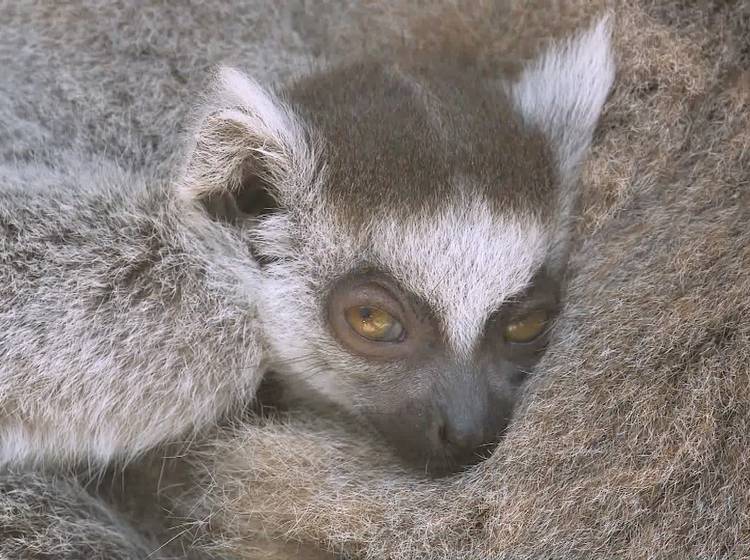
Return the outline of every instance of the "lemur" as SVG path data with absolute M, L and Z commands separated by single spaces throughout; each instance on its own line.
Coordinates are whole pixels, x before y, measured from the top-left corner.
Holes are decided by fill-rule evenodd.
M 488 78 L 452 62 L 421 56 L 387 62 L 372 60 L 336 67 L 296 80 L 276 96 L 234 68 L 223 68 L 197 117 L 183 170 L 169 185 L 85 156 L 71 156 L 57 169 L 20 165 L 3 170 L 0 198 L 0 459 L 4 464 L 126 460 L 210 424 L 251 400 L 263 376 L 271 372 L 289 400 L 303 405 L 336 407 L 375 427 L 406 461 L 436 476 L 483 458 L 506 428 L 525 378 L 543 351 L 559 305 L 579 169 L 613 80 L 614 68 L 606 18 L 575 37 L 552 45 L 513 77 Z

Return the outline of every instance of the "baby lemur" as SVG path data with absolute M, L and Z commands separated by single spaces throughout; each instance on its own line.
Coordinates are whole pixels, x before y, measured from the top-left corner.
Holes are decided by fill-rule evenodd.
M 614 76 L 605 19 L 574 39 L 552 45 L 514 78 L 488 78 L 452 62 L 419 57 L 399 62 L 362 62 L 322 72 L 292 83 L 279 99 L 234 69 L 223 68 L 198 118 L 183 173 L 170 185 L 161 184 L 117 166 L 70 155 L 62 167 L 45 171 L 33 166 L 3 170 L 0 200 L 0 458 L 3 462 L 126 459 L 214 422 L 218 416 L 251 399 L 262 376 L 270 370 L 293 402 L 337 407 L 373 425 L 405 459 L 432 474 L 441 474 L 481 458 L 506 428 L 525 377 L 542 353 L 558 307 L 578 170 Z

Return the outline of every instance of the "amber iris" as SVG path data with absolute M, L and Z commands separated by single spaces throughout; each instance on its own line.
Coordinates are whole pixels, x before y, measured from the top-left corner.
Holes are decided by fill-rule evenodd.
M 504 328 L 504 336 L 506 341 L 513 343 L 528 343 L 533 341 L 545 332 L 549 318 L 547 311 L 537 310 L 511 322 Z
M 402 339 L 404 332 L 401 323 L 397 320 L 389 313 L 383 310 L 373 306 L 357 306 L 349 308 L 345 312 L 345 316 L 348 323 L 355 332 L 366 339 L 379 342 L 395 342 Z

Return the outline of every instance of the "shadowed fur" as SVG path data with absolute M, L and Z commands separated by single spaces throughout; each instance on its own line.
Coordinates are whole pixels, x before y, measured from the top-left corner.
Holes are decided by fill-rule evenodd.
M 61 476 L 29 473 L 21 474 L 3 473 L 0 478 L 0 557 L 10 560 L 54 559 L 59 560 L 80 560 L 84 558 L 99 558 L 111 560 L 138 560 L 148 558 L 156 545 L 140 534 L 97 497 L 90 495 L 74 481 L 67 480 Z

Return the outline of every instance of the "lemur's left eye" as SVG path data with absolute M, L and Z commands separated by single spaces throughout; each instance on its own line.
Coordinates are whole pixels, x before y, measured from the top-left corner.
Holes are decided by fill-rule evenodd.
M 401 340 L 404 330 L 400 322 L 387 312 L 374 306 L 356 306 L 346 309 L 345 316 L 348 323 L 355 332 L 366 339 L 379 342 L 395 342 Z
M 512 343 L 528 343 L 533 341 L 545 332 L 549 319 L 549 313 L 543 310 L 536 310 L 506 325 L 503 332 L 505 340 Z

